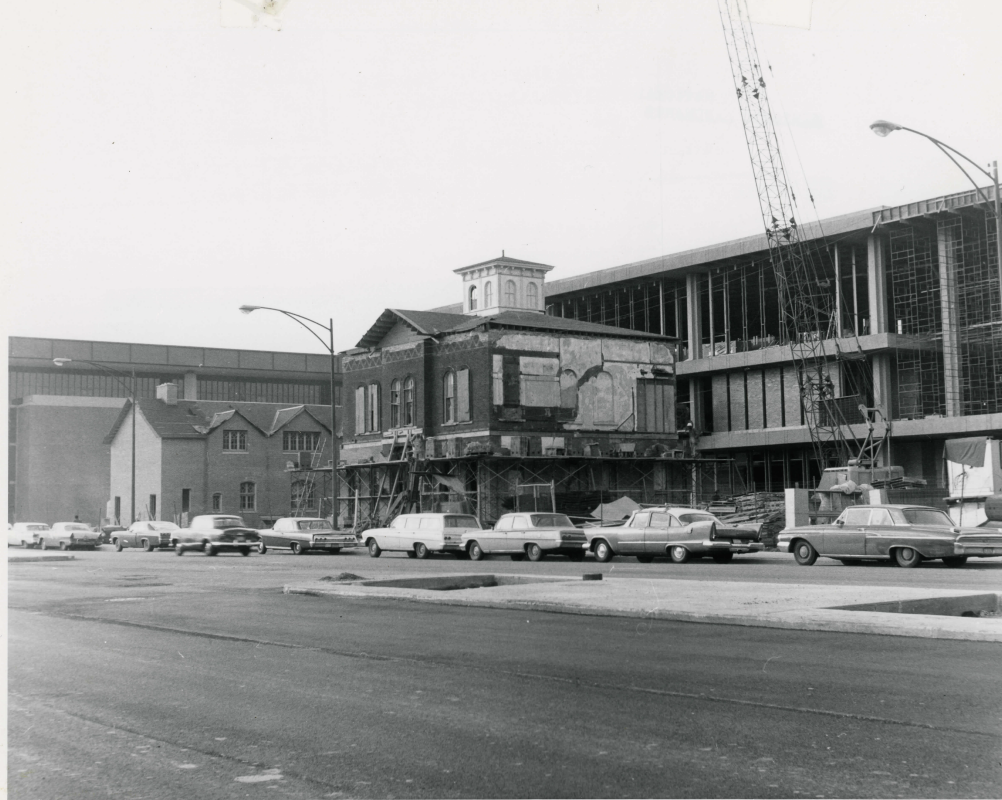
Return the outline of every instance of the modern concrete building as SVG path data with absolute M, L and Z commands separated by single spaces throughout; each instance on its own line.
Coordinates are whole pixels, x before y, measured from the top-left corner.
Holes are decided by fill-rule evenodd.
M 293 406 L 307 404 L 324 406 L 330 403 L 330 360 L 329 355 L 20 337 L 10 337 L 8 355 L 9 414 L 8 519 L 50 522 L 79 519 L 94 525 L 104 516 L 110 493 L 110 445 L 104 442 L 130 394 L 133 375 L 138 399 L 154 399 L 158 385 L 174 382 L 181 399 L 189 401 L 248 402 Z M 52 362 L 55 358 L 72 359 L 61 368 Z

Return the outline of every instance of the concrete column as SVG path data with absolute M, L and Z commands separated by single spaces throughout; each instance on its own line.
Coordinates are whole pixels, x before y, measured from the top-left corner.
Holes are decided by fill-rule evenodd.
M 883 237 L 872 233 L 867 239 L 867 249 L 868 255 L 867 270 L 870 320 L 869 333 L 873 334 L 889 332 L 888 321 L 887 272 L 887 262 L 886 243 Z
M 687 274 L 686 279 L 686 293 L 688 334 L 688 360 L 700 358 L 700 347 L 702 322 L 701 309 L 698 297 L 698 274 Z
M 198 400 L 197 375 L 193 372 L 189 372 L 184 375 L 183 388 L 183 400 Z
M 874 398 L 875 407 L 879 408 L 887 420 L 892 420 L 892 401 L 891 358 L 889 353 L 878 353 L 873 355 L 871 361 L 872 365 Z M 885 451 L 884 455 L 885 459 L 890 455 Z M 886 449 L 889 449 L 889 439 Z
M 961 403 L 962 399 L 959 363 L 959 333 L 957 319 L 958 308 L 956 282 L 957 252 L 960 245 L 954 225 L 937 225 L 937 239 L 941 301 L 941 317 L 943 337 L 943 359 L 946 415 L 950 417 L 961 416 Z

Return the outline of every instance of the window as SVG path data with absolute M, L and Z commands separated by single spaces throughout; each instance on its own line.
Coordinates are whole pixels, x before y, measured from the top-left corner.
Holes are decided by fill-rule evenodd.
M 401 383 L 399 379 L 396 379 L 391 382 L 390 389 L 390 428 L 396 428 L 400 427 L 401 421 L 400 409 L 401 395 Z
M 222 493 L 214 493 L 211 498 L 211 508 L 213 512 L 217 512 L 221 511 L 222 507 Z
M 871 516 L 869 524 L 872 526 L 889 526 L 894 524 L 888 509 L 874 509 Z
M 247 452 L 247 432 L 244 430 L 225 430 L 223 433 L 223 452 Z
M 291 507 L 293 511 L 310 510 L 316 510 L 316 493 L 314 485 L 304 480 L 297 480 L 292 483 L 291 490 Z
M 665 512 L 653 512 L 651 516 L 650 527 L 657 527 L 661 528 L 669 526 L 670 515 Z
M 469 371 L 466 367 L 456 371 L 456 395 L 457 399 L 456 408 L 456 422 L 469 422 L 471 418 L 470 393 L 470 382 Z
M 560 408 L 572 411 L 577 410 L 578 394 L 577 376 L 574 371 L 569 369 L 561 371 L 559 380 L 560 392 Z
M 848 508 L 844 513 L 844 525 L 853 527 L 869 525 L 871 509 L 864 507 L 859 508 Z
M 539 308 L 538 288 L 535 283 L 530 282 L 527 286 L 527 293 L 526 308 L 537 309 Z
M 402 424 L 406 426 L 411 426 L 415 424 L 415 410 L 414 406 L 415 384 L 413 377 L 407 377 L 404 383 L 403 396 L 403 415 Z
M 182 488 L 181 513 L 188 513 L 190 510 L 190 506 L 191 488 Z
M 114 520 L 116 524 L 120 524 L 121 514 L 121 497 L 117 495 L 114 499 Z
M 374 383 L 367 386 L 366 406 L 367 404 L 367 432 L 381 431 L 380 408 L 380 388 L 379 384 Z
M 500 531 L 504 531 L 511 530 L 512 526 L 512 517 L 503 517 L 497 521 L 494 529 Z
M 509 307 L 515 307 L 516 303 L 516 288 L 514 280 L 508 280 L 505 285 L 505 305 Z
M 649 526 L 651 514 L 650 512 L 641 513 L 635 514 L 630 524 L 630 527 L 641 528 L 645 528 Z
M 320 444 L 320 438 L 321 436 L 319 432 L 298 431 L 285 431 L 283 434 L 283 451 L 288 452 L 313 451 L 317 450 Z
M 477 309 L 477 285 L 472 285 L 469 291 L 469 308 L 472 312 Z
M 674 407 L 674 383 L 671 379 L 655 378 L 638 378 L 636 389 L 636 430 L 652 432 L 673 432 L 675 420 L 672 411 Z
M 443 413 L 443 421 L 446 423 L 452 423 L 456 421 L 456 374 L 451 369 L 445 373 L 443 380 L 443 400 L 444 404 Z
M 157 494 L 149 494 L 149 500 L 148 509 L 149 519 L 155 520 L 157 517 Z
M 256 507 L 256 486 L 254 482 L 242 482 L 240 485 L 240 511 L 254 511 Z
M 360 434 L 364 433 L 366 429 L 365 399 L 366 395 L 365 391 L 365 387 L 360 385 L 356 388 L 355 395 L 355 433 Z
M 493 306 L 493 281 L 487 281 L 484 285 L 484 308 L 489 308 Z

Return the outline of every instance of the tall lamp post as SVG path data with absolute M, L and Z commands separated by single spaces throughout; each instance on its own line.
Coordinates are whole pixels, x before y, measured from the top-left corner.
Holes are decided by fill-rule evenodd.
M 935 138 L 918 130 L 913 129 L 885 120 L 877 120 L 869 126 L 872 131 L 879 136 L 884 137 L 895 131 L 902 130 L 914 133 L 927 139 L 939 148 L 965 175 L 974 186 L 982 200 L 988 205 L 992 205 L 982 188 L 978 185 L 953 155 L 959 156 L 991 180 L 994 185 L 994 202 L 993 207 L 996 226 L 996 243 L 997 265 L 1000 287 L 1000 299 L 1002 299 L 1002 209 L 1000 209 L 1000 191 L 997 161 L 992 162 L 993 171 L 990 173 L 963 153 Z
M 97 362 L 66 358 L 54 358 L 53 363 L 60 367 L 64 366 L 68 363 L 79 363 L 92 365 L 112 375 L 118 383 L 127 389 L 132 406 L 131 447 L 130 518 L 130 524 L 136 521 L 136 416 L 135 369 L 133 369 L 130 376 Z M 120 378 L 130 377 L 130 382 L 127 386 Z
M 303 327 L 321 343 L 330 355 L 330 394 L 332 457 L 331 480 L 331 495 L 332 525 L 334 529 L 339 529 L 339 504 L 338 481 L 339 445 L 337 435 L 335 404 L 335 384 L 336 356 L 334 348 L 333 327 L 333 318 L 329 319 L 329 324 L 327 325 L 297 313 L 278 308 L 253 305 L 243 305 L 238 309 L 245 315 L 257 310 L 271 310 L 285 315 Z M 326 332 L 330 341 L 325 341 L 316 331 L 314 327 Z

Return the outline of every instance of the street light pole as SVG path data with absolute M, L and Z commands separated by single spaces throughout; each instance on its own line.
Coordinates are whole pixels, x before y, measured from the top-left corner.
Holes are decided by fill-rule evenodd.
M 61 367 L 68 363 L 82 363 L 89 364 L 105 371 L 112 375 L 118 383 L 126 388 L 129 392 L 132 409 L 131 418 L 131 470 L 130 493 L 130 525 L 136 521 L 136 418 L 135 368 L 132 368 L 130 376 L 106 366 L 98 362 L 65 358 L 54 358 L 52 362 Z M 130 382 L 127 387 L 118 376 L 130 377 Z
M 996 229 L 996 245 L 997 265 L 999 281 L 1000 301 L 1002 301 L 1002 208 L 1000 208 L 1000 190 L 997 161 L 992 161 L 992 172 L 990 173 L 964 154 L 947 144 L 923 132 L 884 120 L 877 120 L 868 127 L 877 135 L 884 138 L 894 131 L 901 130 L 908 131 L 927 139 L 939 148 L 965 175 L 972 184 L 986 205 L 992 205 L 982 188 L 978 185 L 954 156 L 954 154 L 968 162 L 993 182 L 994 188 L 994 200 L 993 204 Z
M 336 356 L 334 348 L 333 319 L 329 318 L 329 326 L 297 313 L 278 308 L 253 305 L 243 305 L 239 307 L 240 313 L 248 314 L 256 310 L 270 310 L 283 314 L 299 324 L 318 340 L 328 352 L 330 357 L 330 396 L 332 456 L 331 477 L 331 494 L 332 526 L 335 530 L 339 530 L 339 501 L 338 480 L 339 444 L 337 435 L 335 390 Z M 328 333 L 329 343 L 319 336 L 317 332 L 310 325 Z

